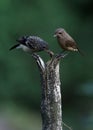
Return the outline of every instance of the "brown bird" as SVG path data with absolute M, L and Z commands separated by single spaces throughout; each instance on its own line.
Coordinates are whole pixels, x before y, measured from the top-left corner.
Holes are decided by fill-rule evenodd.
M 72 37 L 62 28 L 57 28 L 59 29 L 56 29 L 54 36 L 55 37 L 57 37 L 58 42 L 62 49 L 65 51 L 67 50 L 68 51 L 74 51 L 78 52 L 83 55 L 81 51 L 79 49 L 76 43 Z

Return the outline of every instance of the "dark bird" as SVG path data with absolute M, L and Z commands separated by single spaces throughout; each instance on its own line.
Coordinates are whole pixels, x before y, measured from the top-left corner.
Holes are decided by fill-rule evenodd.
M 46 51 L 51 57 L 55 54 L 50 50 L 49 51 L 48 43 L 39 37 L 37 36 L 25 36 L 21 37 L 17 40 L 15 41 L 20 42 L 9 49 L 9 50 L 16 49 L 14 48 L 19 49 L 20 47 L 23 51 L 33 54 L 33 53 L 41 51 Z
M 62 49 L 65 51 L 67 50 L 68 51 L 77 51 L 81 54 L 83 55 L 83 54 L 79 49 L 76 43 L 72 37 L 62 28 L 57 28 L 59 29 L 56 29 L 54 36 L 55 37 L 57 37 L 58 42 Z

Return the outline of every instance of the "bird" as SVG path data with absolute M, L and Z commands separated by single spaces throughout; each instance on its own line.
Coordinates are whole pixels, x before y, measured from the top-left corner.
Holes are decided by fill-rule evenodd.
M 54 54 L 49 48 L 48 43 L 39 37 L 37 36 L 23 36 L 16 40 L 17 42 L 19 43 L 15 45 L 10 48 L 9 50 L 18 49 L 19 49 L 19 48 L 28 53 L 32 54 L 36 52 L 45 51 L 50 55 L 51 58 Z
M 82 56 L 83 54 L 79 48 L 78 47 L 75 41 L 65 30 L 66 29 L 60 28 L 56 29 L 56 30 L 54 34 L 54 37 L 57 37 L 57 40 L 60 46 L 63 50 L 64 51 L 70 51 L 79 52 Z

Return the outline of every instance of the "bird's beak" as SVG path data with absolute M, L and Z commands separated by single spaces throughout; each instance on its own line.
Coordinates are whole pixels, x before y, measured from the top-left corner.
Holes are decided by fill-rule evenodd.
M 56 33 L 55 35 L 54 33 L 53 37 L 57 37 Z

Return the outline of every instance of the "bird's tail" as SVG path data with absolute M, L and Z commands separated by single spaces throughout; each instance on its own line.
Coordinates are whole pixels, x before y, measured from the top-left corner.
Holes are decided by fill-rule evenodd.
M 14 49 L 19 48 L 19 44 L 17 44 L 15 45 L 9 49 L 10 51 Z
M 82 51 L 78 48 L 78 52 L 83 56 L 85 56 L 84 52 Z

